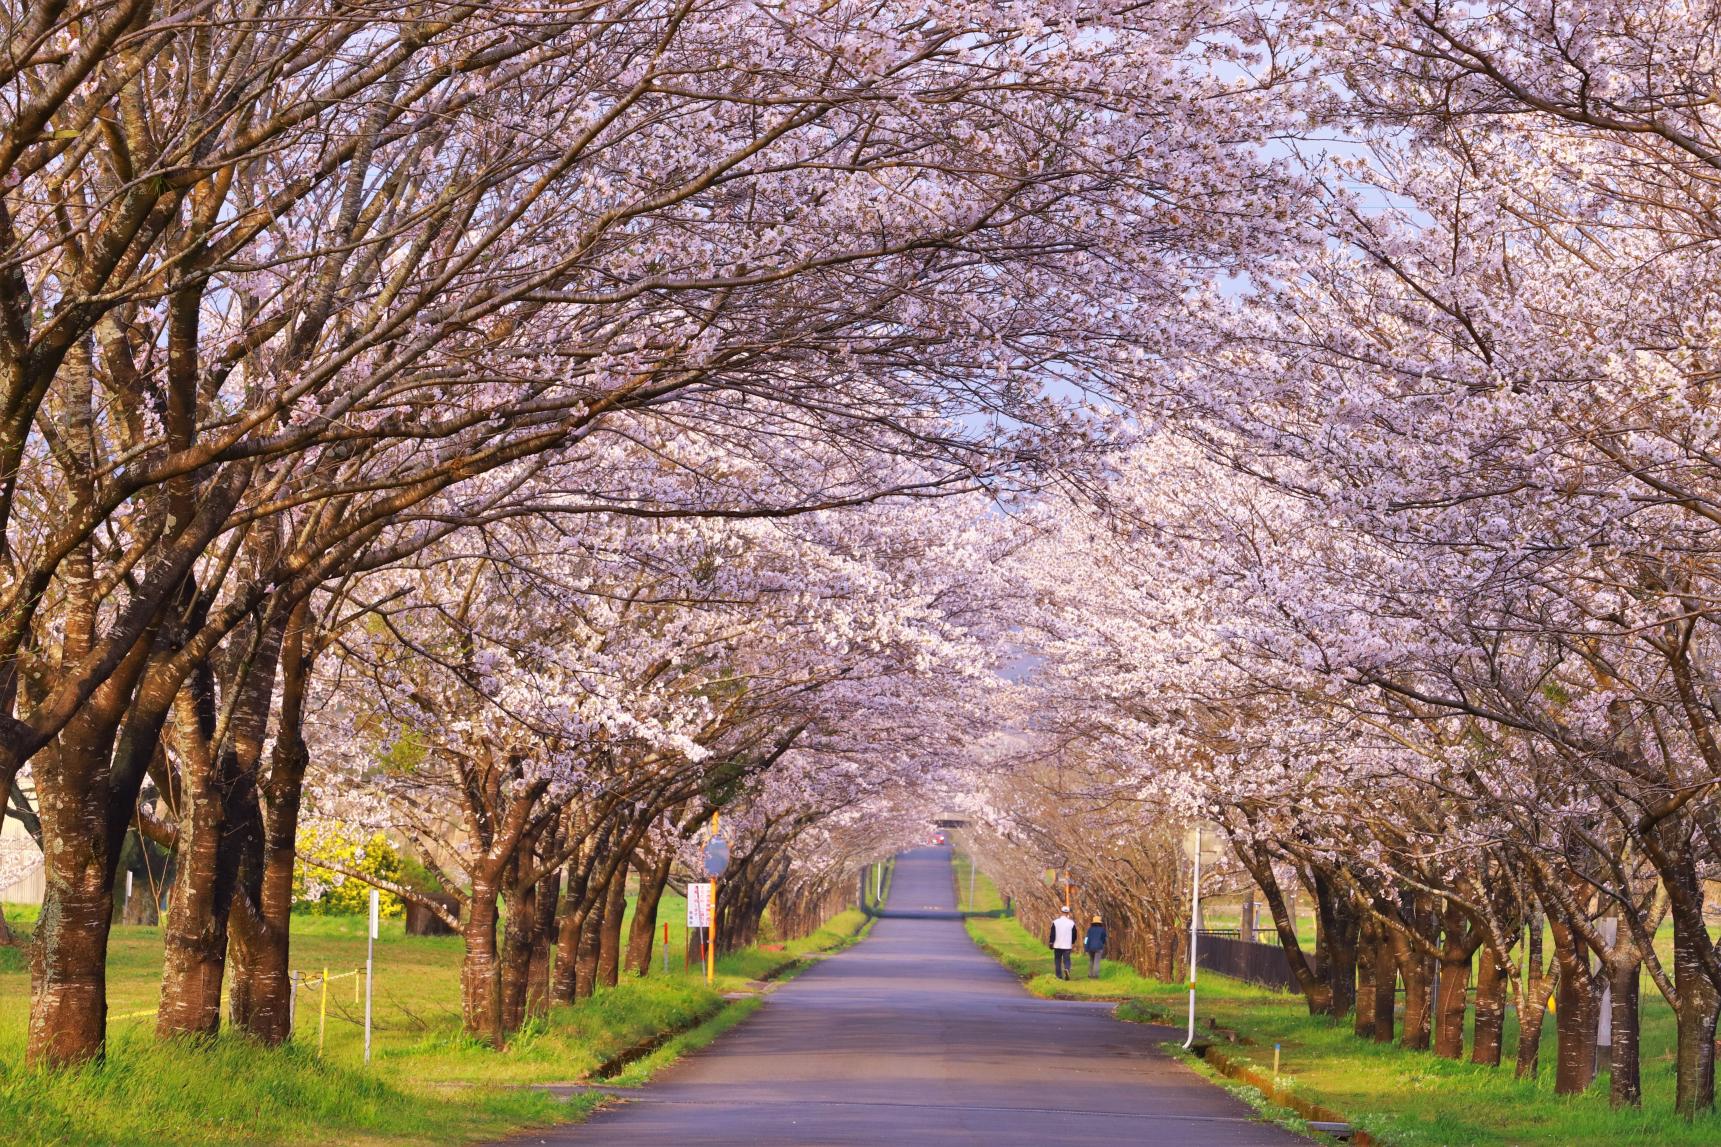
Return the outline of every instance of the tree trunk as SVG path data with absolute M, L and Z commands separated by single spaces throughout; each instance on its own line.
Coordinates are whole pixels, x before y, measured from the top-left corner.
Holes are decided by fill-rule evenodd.
M 574 999 L 585 999 L 593 995 L 597 981 L 598 966 L 601 948 L 601 938 L 608 897 L 608 883 L 598 890 L 578 934 L 578 944 L 574 961 Z
M 237 876 L 236 849 L 225 847 L 223 838 L 228 829 L 227 800 L 217 768 L 188 763 L 181 771 L 178 862 L 176 885 L 164 930 L 164 959 L 161 1000 L 156 1029 L 159 1036 L 213 1037 L 219 1031 L 221 998 L 228 939 L 229 911 Z
M 598 986 L 615 987 L 619 981 L 622 935 L 626 911 L 626 891 L 628 864 L 624 862 L 616 868 L 607 890 L 602 927 L 599 936 L 599 953 L 596 976 Z
M 1455 958 L 1450 954 L 1440 962 L 1439 985 L 1433 1049 L 1436 1055 L 1450 1059 L 1462 1059 L 1464 1050 L 1464 1034 L 1468 987 L 1471 973 L 1471 953 L 1465 950 L 1460 957 Z
M 1593 1080 L 1596 1054 L 1597 1021 L 1597 999 L 1592 987 L 1586 950 L 1567 946 L 1575 941 L 1562 925 L 1554 925 L 1560 972 L 1556 998 L 1555 1016 L 1558 1041 L 1555 1086 L 1556 1094 L 1572 1095 L 1582 1093 Z
M 1372 1038 L 1374 1031 L 1376 998 L 1375 993 L 1376 949 L 1378 942 L 1375 924 L 1370 920 L 1364 922 L 1359 933 L 1356 1006 L 1353 1027 L 1354 1034 L 1363 1038 Z
M 1519 1038 L 1516 1056 L 1515 1077 L 1522 1079 L 1534 1079 L 1539 1071 L 1539 1056 L 1542 1032 L 1547 1012 L 1547 1005 L 1552 993 L 1551 976 L 1541 980 L 1538 989 L 1526 993 L 1525 1007 L 1519 1016 Z
M 172 694 L 153 686 L 144 669 L 147 639 L 127 657 L 125 666 L 99 688 L 86 712 L 67 725 L 60 738 L 31 759 L 37 783 L 44 860 L 45 896 L 31 947 L 31 1007 L 25 1059 L 31 1066 L 60 1067 L 102 1057 L 105 1049 L 105 972 L 118 850 L 133 815 L 149 757 L 154 752 Z M 141 675 L 144 679 L 126 710 L 123 702 Z
M 474 880 L 471 899 L 461 927 L 464 949 L 461 977 L 463 1023 L 466 1034 L 488 1040 L 494 1047 L 501 1048 L 503 1041 L 501 965 L 497 948 L 498 892 L 494 884 Z
M 578 985 L 579 950 L 586 920 L 595 909 L 603 891 L 602 886 L 594 887 L 594 878 L 600 874 L 608 849 L 608 833 L 604 832 L 582 843 L 573 862 L 568 865 L 564 899 L 565 907 L 558 921 L 556 952 L 551 981 L 551 994 L 554 1002 L 568 1004 L 579 998 Z
M 1393 1041 L 1397 992 L 1398 964 L 1394 954 L 1394 946 L 1387 927 L 1380 924 L 1375 947 L 1374 974 L 1373 1040 L 1378 1043 L 1389 1043 Z
M 1233 840 L 1238 856 L 1261 890 L 1273 916 L 1280 941 L 1292 971 L 1305 998 L 1311 1015 L 1332 1013 L 1333 1005 L 1331 989 L 1310 964 L 1297 936 L 1294 905 L 1288 902 L 1279 885 L 1273 869 L 1271 856 L 1261 847 L 1239 844 Z
M 1674 980 L 1678 1005 L 1676 1009 L 1676 1110 L 1688 1119 L 1714 1109 L 1715 1057 L 1715 1037 L 1717 1022 L 1717 993 L 1714 985 L 1706 974 L 1696 950 L 1697 943 L 1708 941 L 1706 933 L 1699 939 L 1694 933 L 1702 928 L 1700 920 L 1694 923 L 1676 910 L 1674 917 Z
M 32 994 L 27 1059 L 32 1066 L 59 1068 L 103 1056 L 106 1018 L 105 967 L 112 912 L 112 885 L 109 857 L 105 855 L 107 836 L 97 811 L 79 817 L 75 809 L 62 806 L 56 791 L 44 788 L 40 811 L 48 846 L 44 855 L 45 897 L 30 949 Z
M 1427 1050 L 1430 1045 L 1432 1010 L 1433 961 L 1419 950 L 1407 945 L 1402 954 L 1405 959 L 1400 973 L 1404 984 L 1405 1006 L 1401 1045 L 1410 1050 Z
M 1330 1014 L 1339 1017 L 1349 1014 L 1356 1005 L 1359 916 L 1354 899 L 1348 892 L 1317 871 L 1315 879 L 1318 916 L 1324 950 L 1324 963 L 1319 962 L 1331 997 Z
M 1531 914 L 1526 927 L 1526 947 L 1524 1003 L 1519 1015 L 1519 1036 L 1515 1068 L 1515 1078 L 1534 1078 L 1538 1075 L 1541 1037 L 1548 1002 L 1554 989 L 1553 976 L 1545 973 L 1542 956 L 1544 947 L 1544 918 L 1538 911 Z
M 1502 1057 L 1507 972 L 1500 962 L 1492 946 L 1484 945 L 1478 956 L 1476 996 L 1471 1062 L 1498 1068 Z
M 1611 1042 L 1609 1050 L 1610 1080 L 1610 1103 L 1615 1107 L 1641 1107 L 1640 1046 L 1640 982 L 1641 962 L 1636 959 L 1620 959 L 1610 969 L 1611 1009 Z
M 231 966 L 229 1001 L 230 1021 L 238 1028 L 269 1046 L 281 1044 L 291 1037 L 288 929 L 291 906 L 293 854 L 291 840 L 283 854 L 265 826 L 263 811 L 254 800 L 242 815 L 238 884 L 229 925 L 228 960 Z
M 551 997 L 551 938 L 554 934 L 561 891 L 562 872 L 558 868 L 539 880 L 534 900 L 534 925 L 530 960 L 527 978 L 526 1015 L 541 1016 L 548 1014 Z
M 666 848 L 655 861 L 638 865 L 640 888 L 629 938 L 627 953 L 627 964 L 630 971 L 639 976 L 650 974 L 653 952 L 658 930 L 657 919 L 662 897 L 670 874 L 673 858 Z
M 516 890 L 511 880 L 504 896 L 506 912 L 504 920 L 501 980 L 501 1025 L 504 1033 L 511 1033 L 519 1029 L 525 1019 L 532 957 L 537 919 L 535 885 Z
M 249 842 L 240 862 L 239 905 L 230 927 L 230 1018 L 235 1027 L 267 1045 L 277 1046 L 291 1039 L 293 985 L 290 976 L 290 941 L 296 844 L 309 751 L 303 737 L 303 710 L 314 655 L 307 648 L 305 628 L 309 605 L 302 603 L 293 610 L 283 634 L 280 657 L 280 709 L 267 777 L 262 781 L 256 798 L 242 810 L 250 823 Z

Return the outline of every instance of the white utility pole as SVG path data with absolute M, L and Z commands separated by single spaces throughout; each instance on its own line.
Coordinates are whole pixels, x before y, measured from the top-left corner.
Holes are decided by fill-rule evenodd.
M 1198 946 L 1199 890 L 1201 863 L 1201 827 L 1199 822 L 1196 827 L 1193 860 L 1189 954 L 1188 961 L 1189 986 L 1187 1039 L 1182 1046 L 1186 1050 L 1192 1047 L 1195 1036 L 1196 1014 L 1196 991 Z
M 370 892 L 364 1008 L 364 1061 L 368 1064 L 371 1060 L 372 1028 L 372 988 L 374 976 L 374 943 L 378 936 L 379 924 L 379 892 L 373 888 Z

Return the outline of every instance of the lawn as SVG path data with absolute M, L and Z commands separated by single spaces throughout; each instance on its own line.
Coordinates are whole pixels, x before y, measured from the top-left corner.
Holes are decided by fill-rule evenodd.
M 1198 1023 L 1205 1029 L 1210 1020 L 1254 1042 L 1223 1050 L 1270 1076 L 1275 1041 L 1282 1046 L 1281 1082 L 1302 1098 L 1338 1111 L 1389 1147 L 1585 1147 L 1621 1144 L 1693 1147 L 1721 1142 L 1721 1116 L 1710 1115 L 1690 1124 L 1674 1116 L 1673 1022 L 1663 1001 L 1646 993 L 1642 1061 L 1644 1107 L 1640 1112 L 1615 1112 L 1608 1104 L 1606 1070 L 1583 1096 L 1556 1096 L 1551 1088 L 1555 1040 L 1551 1022 L 1544 1032 L 1541 1078 L 1528 1082 L 1514 1079 L 1509 1059 L 1516 1042 L 1516 1024 L 1508 1017 L 1506 1067 L 1490 1069 L 1357 1039 L 1346 1021 L 1310 1017 L 1301 998 L 1202 971 L 1197 988 Z M 1101 979 L 1055 980 L 1045 944 L 1013 919 L 971 918 L 966 922 L 970 935 L 1043 997 L 1120 998 L 1120 1018 L 1182 1026 L 1187 1006 L 1187 987 L 1154 981 L 1121 964 L 1105 960 Z M 986 905 L 988 880 L 978 877 L 976 901 Z
M 641 1082 L 651 1070 L 742 1018 L 759 1001 L 746 999 L 724 1010 L 723 994 L 754 990 L 762 977 L 782 972 L 806 954 L 846 946 L 866 920 L 857 910 L 841 914 L 814 936 L 773 948 L 745 950 L 719 959 L 715 985 L 707 987 L 697 968 L 683 972 L 685 903 L 666 896 L 658 919 L 671 923 L 670 972 L 656 956 L 652 976 L 623 983 L 529 1025 L 500 1054 L 461 1036 L 459 1016 L 459 938 L 407 938 L 401 921 L 385 921 L 376 950 L 372 1065 L 363 1065 L 362 1004 L 355 996 L 356 976 L 330 981 L 323 1052 L 318 1056 L 319 991 L 305 989 L 299 998 L 293 1043 L 282 1051 L 262 1050 L 237 1037 L 224 1037 L 208 1048 L 160 1045 L 153 1037 L 153 1012 L 159 997 L 161 940 L 158 928 L 115 926 L 109 971 L 110 1047 L 106 1063 L 69 1072 L 39 1073 L 22 1068 L 29 982 L 20 951 L 0 948 L 0 1138 L 9 1145 L 150 1142 L 165 1144 L 437 1143 L 478 1141 L 526 1126 L 579 1117 L 592 1103 L 588 1096 L 568 1102 L 523 1085 L 580 1080 L 613 1057 L 658 1035 L 707 1021 L 623 1072 L 618 1082 Z M 363 967 L 365 943 L 362 917 L 295 917 L 292 963 L 318 977 L 326 966 L 333 977 Z M 34 910 L 8 910 L 8 919 L 27 929 Z

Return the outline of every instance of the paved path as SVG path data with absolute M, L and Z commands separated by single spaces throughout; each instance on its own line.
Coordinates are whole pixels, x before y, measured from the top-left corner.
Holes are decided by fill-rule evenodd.
M 670 1068 L 623 1105 L 603 1111 L 585 1124 L 522 1136 L 524 1143 L 638 1145 L 732 1144 L 940 1146 L 946 1144 L 1116 1143 L 1213 1147 L 1308 1147 L 1308 1140 L 1254 1121 L 1247 1107 L 1154 1049 L 1173 1032 L 1111 1019 L 1107 1005 L 1038 1000 L 969 940 L 957 919 L 885 919 L 855 948 L 815 966 L 773 994 L 763 1010 L 707 1049 Z M 955 907 L 949 850 L 926 848 L 899 857 L 889 903 L 891 910 Z

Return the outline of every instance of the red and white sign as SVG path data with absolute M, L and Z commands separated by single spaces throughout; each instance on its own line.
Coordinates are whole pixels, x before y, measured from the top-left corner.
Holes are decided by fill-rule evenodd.
M 708 928 L 712 926 L 712 908 L 714 897 L 714 884 L 710 882 L 689 883 L 687 890 L 687 928 Z

